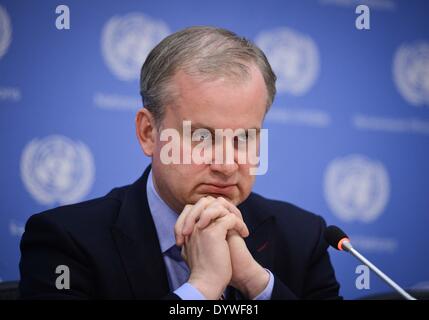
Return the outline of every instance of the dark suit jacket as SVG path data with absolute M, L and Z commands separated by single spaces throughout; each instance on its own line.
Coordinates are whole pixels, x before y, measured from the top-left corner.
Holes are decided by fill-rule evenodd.
M 146 184 L 150 166 L 139 180 L 131 185 L 114 189 L 104 197 L 77 204 L 56 208 L 33 216 L 28 220 L 21 243 L 20 280 L 20 294 L 23 299 L 62 299 L 85 298 L 108 299 L 179 299 L 176 295 L 170 292 L 166 271 L 154 223 L 151 216 L 146 194 Z M 274 274 L 275 280 L 271 299 L 337 299 L 339 288 L 327 251 L 327 245 L 323 238 L 325 224 L 322 218 L 285 202 L 269 200 L 253 193 L 239 207 L 251 234 L 245 241 L 255 260 Z M 67 265 L 70 271 L 70 290 L 58 290 L 55 285 L 58 276 L 55 272 L 57 265 Z

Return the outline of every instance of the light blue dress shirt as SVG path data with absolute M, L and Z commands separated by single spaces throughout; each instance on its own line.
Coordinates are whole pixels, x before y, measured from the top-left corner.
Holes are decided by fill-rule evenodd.
M 174 227 L 179 215 L 171 209 L 159 195 L 156 190 L 153 183 L 152 172 L 150 172 L 146 188 L 149 207 L 152 215 L 164 260 L 167 269 L 167 273 L 170 289 L 183 300 L 204 300 L 206 299 L 201 292 L 187 282 L 190 272 L 188 267 L 180 255 L 180 250 L 175 243 Z M 266 269 L 270 277 L 267 287 L 253 300 L 270 300 L 274 284 L 274 277 L 270 271 Z

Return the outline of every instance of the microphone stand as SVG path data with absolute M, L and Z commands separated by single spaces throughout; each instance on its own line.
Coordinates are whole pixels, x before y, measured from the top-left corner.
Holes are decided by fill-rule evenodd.
M 409 294 L 403 289 L 395 282 L 379 269 L 362 255 L 356 250 L 353 248 L 350 242 L 346 240 L 347 241 L 343 241 L 341 245 L 344 251 L 350 252 L 350 253 L 367 266 L 373 271 L 383 280 L 401 295 L 404 299 L 409 300 L 418 300 Z

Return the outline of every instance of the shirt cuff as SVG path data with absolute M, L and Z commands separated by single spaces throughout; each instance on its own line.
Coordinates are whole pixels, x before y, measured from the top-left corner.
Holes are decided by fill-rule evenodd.
M 183 300 L 207 300 L 203 294 L 197 289 L 190 284 L 189 283 L 185 283 L 173 292 Z
M 274 277 L 270 270 L 266 269 L 265 269 L 269 274 L 269 280 L 267 285 L 265 289 L 252 300 L 270 300 L 271 298 L 274 285 Z

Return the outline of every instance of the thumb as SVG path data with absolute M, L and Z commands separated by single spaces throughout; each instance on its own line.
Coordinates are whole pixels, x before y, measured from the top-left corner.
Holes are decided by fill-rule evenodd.
M 239 233 L 234 229 L 232 229 L 228 231 L 226 239 L 227 241 L 231 240 L 229 239 L 235 236 L 241 237 Z

